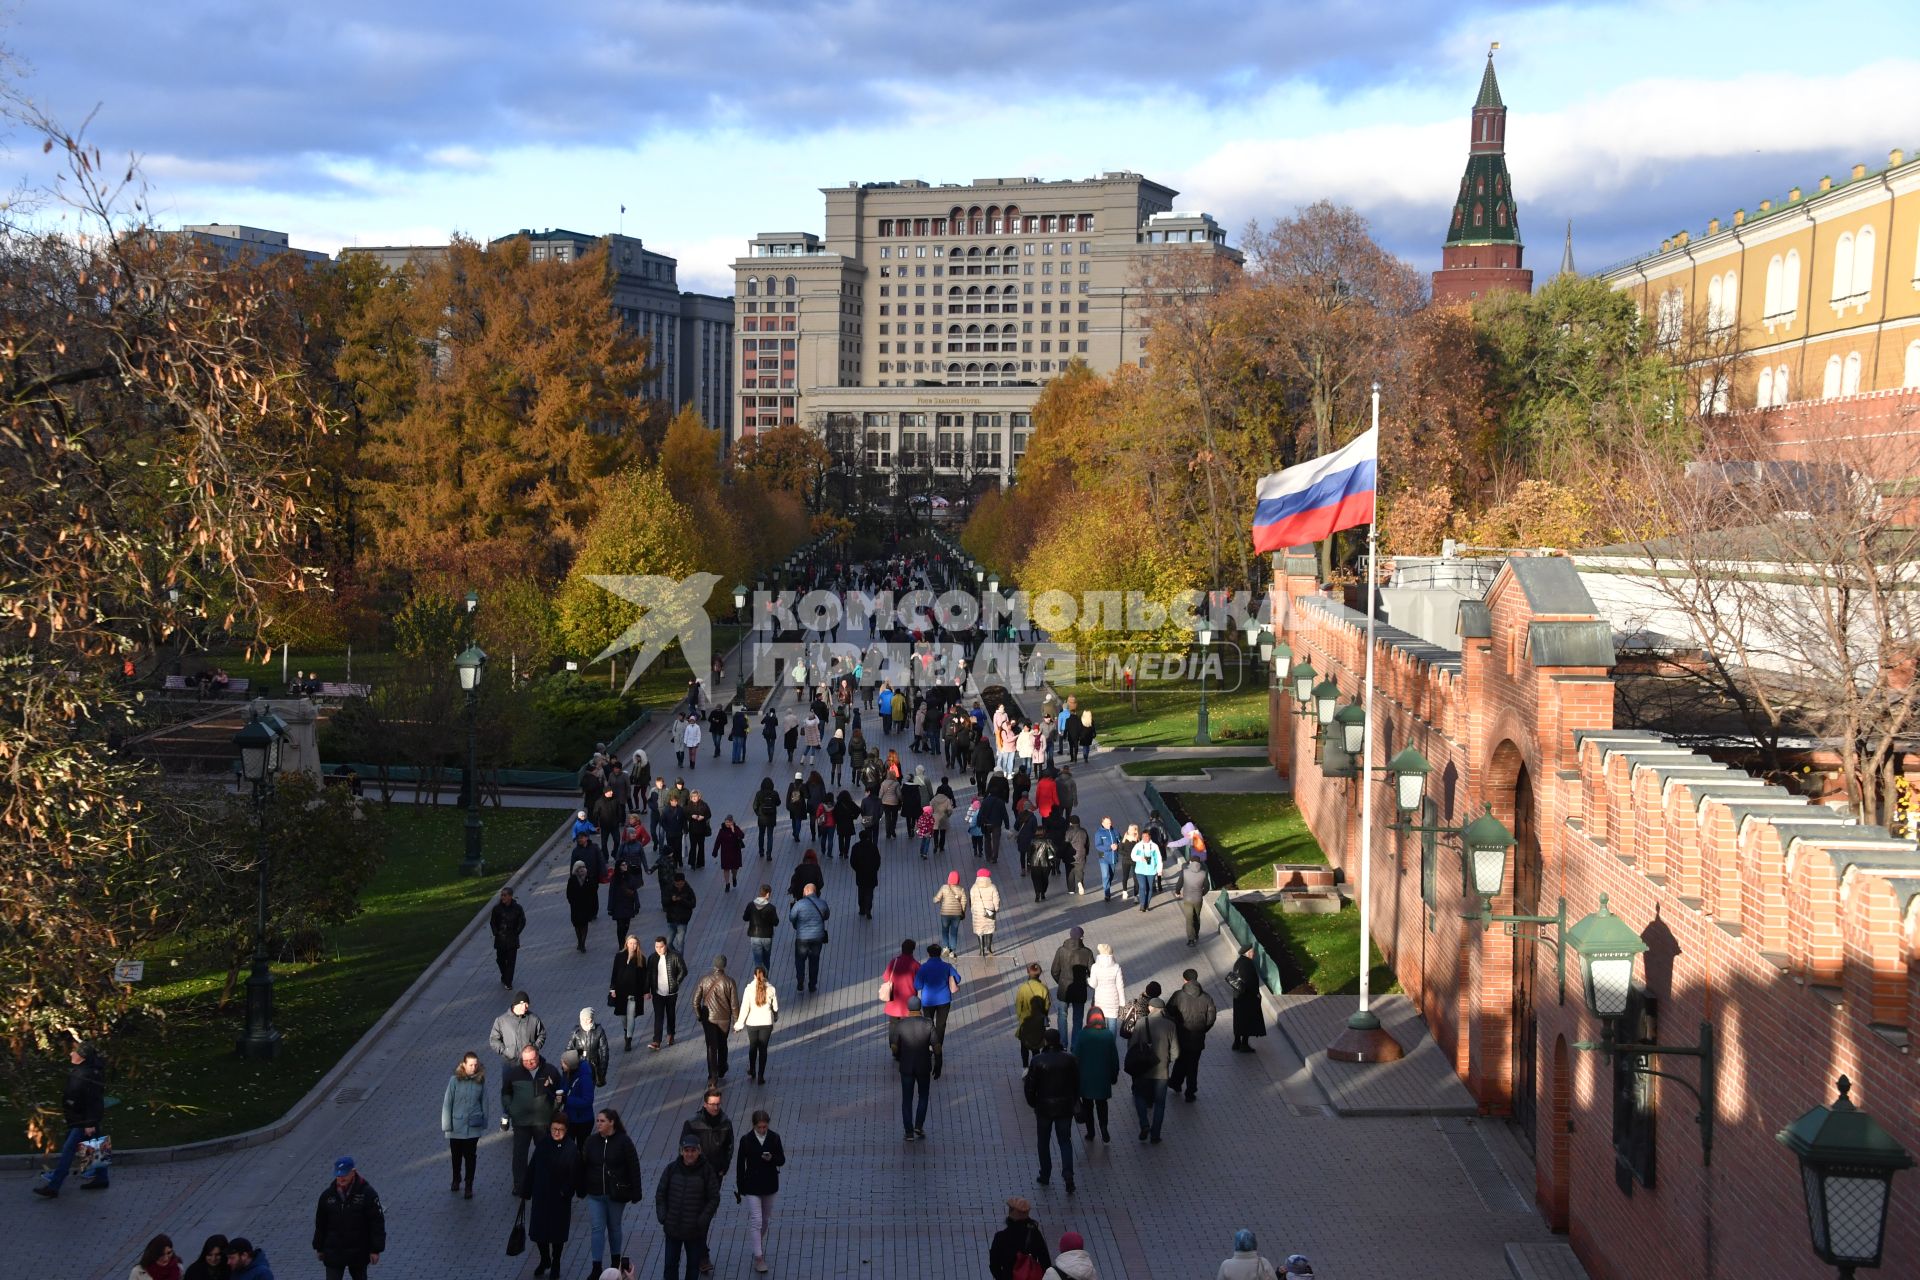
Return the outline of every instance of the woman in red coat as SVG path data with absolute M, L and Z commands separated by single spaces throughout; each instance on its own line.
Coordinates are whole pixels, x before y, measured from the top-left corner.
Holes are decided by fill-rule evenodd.
M 733 816 L 728 814 L 715 838 L 715 850 L 724 879 L 725 890 L 729 892 L 736 886 L 738 874 L 742 864 L 744 844 L 744 830 L 738 826 Z
M 1058 803 L 1058 789 L 1054 776 L 1050 772 L 1039 779 L 1034 789 L 1033 804 L 1039 816 L 1043 820 L 1051 816 Z
M 913 939 L 906 939 L 901 945 L 900 952 L 889 961 L 881 977 L 881 985 L 888 991 L 884 1009 L 888 1019 L 888 1040 L 890 1052 L 898 1056 L 898 1030 L 901 1020 L 919 1015 L 910 1009 L 907 1002 L 916 995 L 915 976 L 920 966 L 914 955 L 916 944 Z

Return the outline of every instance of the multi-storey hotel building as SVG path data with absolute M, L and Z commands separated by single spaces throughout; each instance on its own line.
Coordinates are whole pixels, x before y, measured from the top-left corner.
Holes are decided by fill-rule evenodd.
M 893 491 L 962 491 L 978 481 L 1005 483 L 1026 445 L 1034 402 L 1045 383 L 1078 359 L 1103 374 L 1144 354 L 1142 259 L 1179 243 L 1240 260 L 1211 216 L 1173 211 L 1174 191 L 1133 173 L 1112 172 L 1091 180 L 978 179 L 968 186 L 907 180 L 826 189 L 826 232 L 762 232 L 736 264 L 737 418 L 741 435 L 785 424 L 803 424 L 826 435 L 837 461 L 890 477 Z

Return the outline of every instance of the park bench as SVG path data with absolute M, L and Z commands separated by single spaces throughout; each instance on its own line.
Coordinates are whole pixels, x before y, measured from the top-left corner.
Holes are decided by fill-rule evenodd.
M 319 689 L 319 696 L 326 698 L 364 698 L 370 696 L 371 685 L 364 683 L 334 682 L 323 682 Z
M 163 688 L 166 692 L 189 693 L 197 693 L 199 688 L 198 682 L 181 675 L 169 675 L 164 678 Z M 221 694 L 244 695 L 250 687 L 250 680 L 246 678 L 231 678 Z

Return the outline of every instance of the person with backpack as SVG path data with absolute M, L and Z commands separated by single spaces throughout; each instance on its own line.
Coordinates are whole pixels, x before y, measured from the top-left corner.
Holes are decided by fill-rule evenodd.
M 757 853 L 762 860 L 772 860 L 774 836 L 780 809 L 780 798 L 769 776 L 764 778 L 750 800 L 750 807 L 755 817 L 757 829 Z
M 940 944 L 928 944 L 927 951 L 928 959 L 917 968 L 913 979 L 915 993 L 932 1025 L 931 1041 L 932 1063 L 931 1077 L 937 1079 L 941 1076 L 943 1065 L 944 1038 L 953 1000 L 961 981 L 957 970 L 943 954 Z
M 821 952 L 830 937 L 826 924 L 831 910 L 818 893 L 818 886 L 810 882 L 802 885 L 802 896 L 794 902 L 789 912 L 789 920 L 795 931 L 796 990 L 817 994 Z
M 1052 1261 L 1043 1234 L 1031 1218 L 1031 1204 L 1023 1197 L 1016 1196 L 1008 1199 L 1005 1226 L 993 1236 L 988 1254 L 989 1271 L 994 1280 L 1041 1280 Z
M 776 742 L 778 735 L 778 718 L 770 703 L 765 709 L 760 719 L 760 732 L 765 742 L 768 764 L 773 763 Z
M 801 827 L 809 816 L 810 808 L 807 790 L 802 772 L 795 772 L 792 782 L 788 786 L 785 797 L 785 806 L 791 823 L 793 843 L 797 845 L 801 842 Z
M 1168 1004 L 1167 1011 L 1176 1028 L 1178 1055 L 1168 1083 L 1169 1092 L 1184 1089 L 1185 1101 L 1192 1102 L 1196 1100 L 1198 1062 L 1204 1049 L 1206 1036 L 1217 1020 L 1217 1005 L 1199 984 L 1197 970 L 1190 968 L 1182 972 L 1183 985 Z
M 1034 834 L 1026 853 L 1028 874 L 1035 891 L 1034 902 L 1044 902 L 1052 873 L 1058 861 L 1057 845 L 1051 835 L 1042 832 Z M 1032 814 L 1030 810 L 1026 817 L 1031 820 Z
M 969 836 L 973 859 L 977 862 L 983 857 L 984 830 L 979 823 L 979 816 L 983 802 L 982 795 L 976 795 L 970 802 L 965 812 L 964 822 Z
M 1023 1069 L 1029 1066 L 1033 1057 L 1042 1051 L 1047 1027 L 1047 1019 L 1051 1001 L 1046 987 L 1040 976 L 1042 969 L 1038 963 L 1030 963 L 1026 966 L 1025 979 L 1015 990 L 1016 1036 L 1021 1048 L 1021 1061 Z
M 841 784 L 847 749 L 844 731 L 837 727 L 827 743 L 826 751 L 829 763 L 829 780 L 832 785 L 837 787 Z
M 1080 1032 L 1090 991 L 1089 979 L 1095 957 L 1094 952 L 1084 944 L 1084 931 L 1079 925 L 1070 929 L 1068 938 L 1057 948 L 1050 969 L 1059 1006 L 1058 1024 L 1067 1047 L 1071 1049 Z
M 1128 1037 L 1129 1045 L 1122 1065 L 1132 1081 L 1132 1094 L 1139 1123 L 1139 1141 L 1159 1145 L 1171 1073 L 1179 1056 L 1176 1027 L 1166 1013 L 1165 1003 L 1158 998 L 1157 984 L 1149 984 L 1146 1006 L 1129 1030 L 1123 1023 L 1123 1034 Z

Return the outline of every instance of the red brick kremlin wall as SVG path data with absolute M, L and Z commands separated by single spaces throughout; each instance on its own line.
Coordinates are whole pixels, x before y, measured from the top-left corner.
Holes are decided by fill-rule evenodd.
M 1459 655 L 1381 627 L 1376 652 L 1376 763 L 1412 743 L 1435 765 L 1427 787 L 1444 823 L 1459 825 L 1487 806 L 1520 836 L 1495 913 L 1514 914 L 1523 875 L 1537 886 L 1527 914 L 1551 914 L 1564 895 L 1570 923 L 1596 909 L 1600 895 L 1650 945 L 1640 971 L 1662 1044 L 1691 1045 L 1710 1021 L 1720 1046 L 1713 1163 L 1704 1167 L 1694 1098 L 1678 1083 L 1654 1081 L 1653 1185 L 1616 1180 L 1614 1070 L 1604 1056 L 1571 1048 L 1602 1033 L 1583 1005 L 1577 957 L 1568 951 L 1566 1002 L 1559 1002 L 1551 943 L 1531 944 L 1460 920 L 1479 903 L 1465 893 L 1458 842 L 1438 841 L 1432 906 L 1423 898 L 1421 838 L 1387 830 L 1396 815 L 1385 779 L 1376 781 L 1372 882 L 1375 941 L 1487 1114 L 1523 1113 L 1526 1078 L 1533 1077 L 1536 1200 L 1597 1280 L 1830 1277 L 1812 1256 L 1797 1163 L 1773 1135 L 1812 1106 L 1831 1102 L 1840 1073 L 1854 1079 L 1853 1099 L 1920 1156 L 1920 1067 L 1906 1049 L 1920 1006 L 1913 964 L 1920 941 L 1920 852 L 1878 829 L 1839 822 L 1831 811 L 1643 732 L 1612 731 L 1612 679 L 1602 656 L 1565 640 L 1592 619 L 1568 562 L 1508 562 L 1481 606 L 1465 606 Z M 1274 696 L 1272 754 L 1329 857 L 1357 885 L 1358 783 L 1322 776 L 1311 723 L 1294 715 L 1291 697 Z M 1323 596 L 1309 558 L 1276 557 L 1275 596 L 1288 602 L 1284 639 L 1349 698 L 1361 688 L 1365 620 Z M 1920 1275 L 1920 1170 L 1896 1178 L 1883 1275 Z M 1697 1082 L 1697 1062 L 1669 1056 L 1652 1065 Z M 1531 977 L 1531 1001 L 1517 1009 L 1513 992 Z

